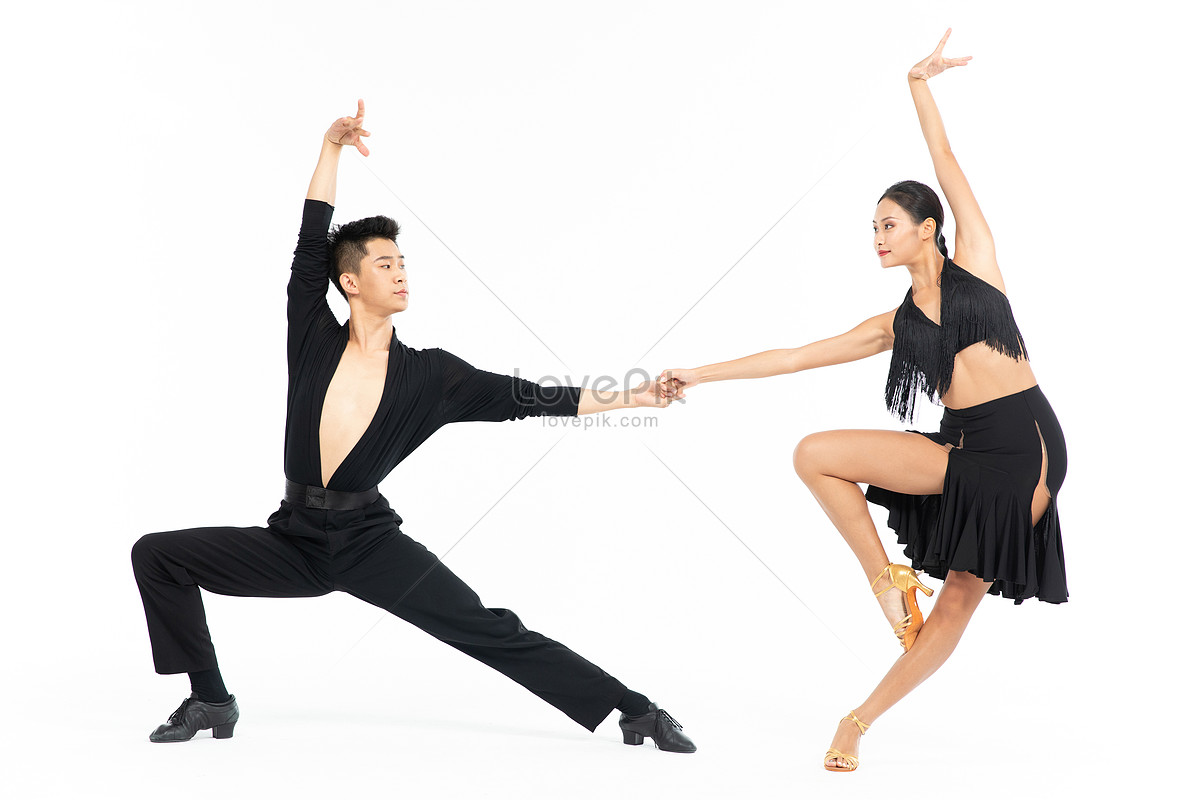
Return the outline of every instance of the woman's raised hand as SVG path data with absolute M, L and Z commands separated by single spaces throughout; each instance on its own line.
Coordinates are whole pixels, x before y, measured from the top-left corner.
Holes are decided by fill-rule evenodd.
M 369 137 L 371 133 L 362 128 L 364 116 L 364 101 L 359 98 L 357 113 L 355 117 L 343 117 L 334 122 L 326 133 L 327 140 L 337 145 L 354 145 L 363 156 L 369 156 L 369 151 L 361 137 Z
M 965 65 L 972 58 L 971 56 L 950 58 L 943 57 L 942 50 L 951 32 L 951 28 L 948 28 L 933 53 L 912 67 L 909 73 L 910 78 L 921 80 L 927 80 L 952 67 Z

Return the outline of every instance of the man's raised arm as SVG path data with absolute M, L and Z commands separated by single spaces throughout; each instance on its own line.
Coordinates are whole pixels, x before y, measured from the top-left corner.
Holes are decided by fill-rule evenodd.
M 315 200 L 334 205 L 336 190 L 336 179 L 341 148 L 345 145 L 354 145 L 363 156 L 368 156 L 370 152 L 361 138 L 371 134 L 362 128 L 364 116 L 364 101 L 360 99 L 355 117 L 344 117 L 334 122 L 325 135 L 318 163 L 309 185 L 307 199 Z
M 320 156 L 306 195 L 300 232 L 288 284 L 288 361 L 290 369 L 296 364 L 306 337 L 314 328 L 338 326 L 326 299 L 329 287 L 329 257 L 328 234 L 333 212 L 338 164 L 342 146 L 352 144 L 364 155 L 370 154 L 360 137 L 371 135 L 362 128 L 364 108 L 363 101 L 359 99 L 357 116 L 343 117 L 334 122 L 324 136 Z

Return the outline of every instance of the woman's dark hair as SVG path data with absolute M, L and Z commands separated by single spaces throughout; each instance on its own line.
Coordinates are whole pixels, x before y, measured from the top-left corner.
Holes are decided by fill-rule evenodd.
M 330 257 L 329 278 L 344 298 L 349 300 L 340 284 L 340 274 L 348 272 L 360 277 L 361 259 L 368 255 L 367 242 L 373 239 L 380 238 L 395 241 L 401 229 L 396 221 L 386 216 L 373 216 L 333 227 L 328 236 Z
M 914 224 L 919 225 L 926 219 L 931 218 L 936 222 L 935 242 L 939 250 L 944 256 L 948 257 L 943 231 L 944 214 L 942 205 L 936 193 L 928 186 L 920 182 L 908 180 L 898 182 L 889 187 L 877 202 L 887 199 L 894 201 L 909 215 Z

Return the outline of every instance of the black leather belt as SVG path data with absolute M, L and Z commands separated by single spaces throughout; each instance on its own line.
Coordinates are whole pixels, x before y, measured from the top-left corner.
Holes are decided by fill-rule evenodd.
M 289 503 L 308 507 L 335 510 L 344 510 L 361 508 L 370 505 L 381 495 L 377 486 L 363 492 L 345 492 L 330 490 L 323 487 L 300 484 L 285 478 L 285 500 Z

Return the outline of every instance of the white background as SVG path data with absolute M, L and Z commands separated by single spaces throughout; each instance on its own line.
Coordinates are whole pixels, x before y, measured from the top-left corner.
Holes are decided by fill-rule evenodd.
M 1198 17 L 1185 3 L 76 3 L 6 5 L 2 58 L 5 393 L 2 784 L 5 797 L 161 796 L 692 797 L 874 796 L 897 785 L 990 798 L 1129 788 L 1164 780 L 1193 753 L 1195 491 L 1195 64 L 1182 56 Z M 874 202 L 890 182 L 934 179 L 903 78 L 953 24 L 946 53 L 975 59 L 932 83 L 951 141 L 995 233 L 1008 291 L 1040 381 L 1066 432 L 1071 465 L 1060 499 L 1071 600 L 1061 607 L 988 598 L 947 666 L 872 727 L 855 776 L 830 776 L 819 765 L 838 718 L 861 701 L 899 652 L 851 554 L 790 467 L 791 449 L 805 433 L 837 427 L 902 428 L 882 406 L 886 356 L 806 374 L 699 387 L 650 427 L 562 431 L 538 421 L 446 427 L 381 484 L 408 534 L 444 554 L 448 564 L 492 606 L 506 606 L 665 706 L 701 746 L 694 757 L 621 746 L 614 716 L 592 736 L 505 678 L 347 595 L 290 601 L 204 596 L 223 671 L 244 712 L 235 739 L 156 748 L 145 737 L 188 692 L 184 676 L 155 676 L 128 550 L 142 533 L 205 525 L 262 525 L 279 502 L 286 380 L 284 292 L 305 189 L 327 124 L 365 98 L 371 157 L 343 154 L 335 222 L 383 212 L 399 219 L 413 290 L 410 309 L 394 321 L 406 345 L 445 348 L 482 369 L 569 381 L 709 363 L 831 336 L 898 304 L 908 285 L 905 270 L 880 271 L 870 243 Z M 800 197 L 802 202 L 730 273 L 729 268 Z M 916 426 L 935 430 L 940 409 L 925 405 Z M 462 258 L 456 261 L 400 200 Z

